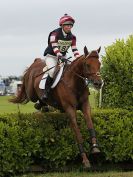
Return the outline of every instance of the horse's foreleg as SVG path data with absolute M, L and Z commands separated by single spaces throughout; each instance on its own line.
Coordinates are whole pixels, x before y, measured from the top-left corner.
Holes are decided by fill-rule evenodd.
M 98 147 L 96 136 L 95 130 L 93 124 L 91 117 L 91 110 L 90 106 L 88 102 L 88 100 L 86 101 L 82 104 L 82 111 L 84 115 L 84 117 L 86 121 L 88 129 L 90 134 L 91 144 L 91 153 L 99 153 L 100 151 Z
M 70 119 L 71 127 L 73 130 L 75 134 L 78 145 L 79 150 L 82 158 L 83 159 L 82 163 L 83 161 L 84 166 L 88 168 L 90 167 L 90 163 L 85 152 L 83 148 L 83 139 L 79 128 L 77 123 L 76 116 L 76 110 L 74 108 L 70 107 L 68 108 L 67 108 L 66 112 Z

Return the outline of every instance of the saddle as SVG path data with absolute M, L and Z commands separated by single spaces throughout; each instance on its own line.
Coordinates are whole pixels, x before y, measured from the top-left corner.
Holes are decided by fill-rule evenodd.
M 59 82 L 63 73 L 64 67 L 64 65 L 59 66 L 58 64 L 57 66 L 54 74 L 53 83 L 51 87 L 52 88 L 54 88 Z M 39 88 L 41 89 L 45 89 L 46 88 L 46 84 L 50 81 L 47 82 L 48 74 L 49 73 L 45 72 L 47 69 L 46 65 L 43 70 L 45 73 L 44 74 L 42 77 L 42 78 L 39 84 Z

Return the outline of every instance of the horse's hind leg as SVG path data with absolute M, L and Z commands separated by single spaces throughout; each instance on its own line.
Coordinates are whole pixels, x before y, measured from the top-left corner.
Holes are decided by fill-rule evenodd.
M 95 154 L 96 153 L 100 153 L 100 151 L 98 147 L 96 136 L 95 130 L 93 124 L 91 117 L 91 110 L 88 102 L 88 98 L 86 102 L 85 100 L 84 103 L 82 105 L 82 111 L 84 115 L 84 117 L 86 121 L 88 129 L 90 134 L 91 144 L 91 153 Z
M 70 119 L 72 129 L 73 129 L 75 134 L 79 149 L 81 156 L 83 160 L 84 161 L 82 161 L 85 167 L 88 168 L 90 167 L 90 163 L 83 148 L 83 139 L 79 128 L 77 123 L 76 116 L 76 111 L 73 107 L 69 107 L 65 110 Z

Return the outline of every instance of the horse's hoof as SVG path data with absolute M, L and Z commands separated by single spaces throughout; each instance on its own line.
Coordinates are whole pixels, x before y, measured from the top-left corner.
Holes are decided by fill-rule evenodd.
M 59 111 L 62 113 L 66 113 L 65 112 L 63 109 Z
M 48 106 L 43 106 L 42 109 L 43 112 L 49 112 L 49 110 Z
M 35 103 L 34 108 L 38 110 L 40 110 L 42 106 L 40 103 Z
M 84 168 L 87 169 L 91 167 L 90 163 L 85 153 L 83 153 L 82 156 L 83 160 L 82 161 Z
M 90 169 L 91 167 L 91 165 L 89 161 L 85 161 L 85 163 L 83 160 L 83 165 L 85 169 Z
M 96 154 L 100 153 L 100 151 L 98 147 L 93 147 L 91 151 L 91 154 Z

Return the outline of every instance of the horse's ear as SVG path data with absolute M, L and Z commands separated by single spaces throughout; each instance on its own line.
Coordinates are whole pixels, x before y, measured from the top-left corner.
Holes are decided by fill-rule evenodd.
M 85 45 L 84 49 L 84 53 L 86 57 L 89 53 L 87 47 Z
M 97 50 L 98 52 L 99 53 L 101 49 L 101 45 Z

